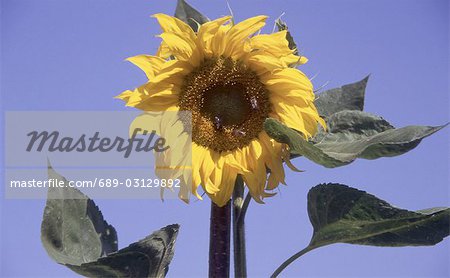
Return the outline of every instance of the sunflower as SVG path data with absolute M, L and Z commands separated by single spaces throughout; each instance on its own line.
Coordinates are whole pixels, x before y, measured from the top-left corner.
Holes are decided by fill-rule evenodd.
M 267 16 L 256 16 L 233 25 L 230 15 L 206 23 L 200 26 L 198 32 L 194 32 L 191 27 L 178 19 L 164 14 L 154 14 L 162 29 L 161 44 L 155 56 L 140 55 L 127 59 L 144 71 L 149 81 L 136 89 L 123 92 L 117 97 L 125 101 L 127 105 L 146 111 L 190 111 L 192 118 L 192 173 L 191 192 L 199 198 L 197 190 L 200 185 L 217 206 L 223 206 L 230 200 L 237 175 L 241 175 L 253 199 L 262 203 L 263 198 L 274 195 L 270 191 L 276 188 L 280 183 L 285 184 L 284 160 L 290 166 L 287 146 L 279 143 L 270 138 L 263 129 L 264 120 L 271 117 L 298 131 L 307 139 L 316 133 L 318 124 L 324 125 L 313 103 L 314 99 L 313 87 L 309 79 L 295 67 L 308 61 L 305 57 L 294 55 L 294 51 L 289 48 L 285 30 L 269 34 L 256 34 L 265 24 Z

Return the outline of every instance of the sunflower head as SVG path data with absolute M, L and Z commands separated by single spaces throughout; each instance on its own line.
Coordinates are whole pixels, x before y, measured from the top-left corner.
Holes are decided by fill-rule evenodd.
M 195 70 L 186 76 L 179 97 L 179 105 L 181 110 L 192 111 L 193 121 L 193 140 L 203 146 L 218 152 L 230 151 L 246 146 L 261 132 L 261 128 L 271 109 L 268 91 L 260 81 L 257 75 L 242 62 L 223 57 L 208 58 Z
M 284 171 L 282 163 L 288 159 L 288 152 L 285 146 L 268 137 L 263 128 L 264 119 L 272 117 L 297 130 L 307 138 L 315 134 L 318 123 L 324 125 L 313 103 L 314 99 L 313 86 L 307 77 L 295 67 L 306 62 L 306 58 L 294 54 L 295 50 L 290 49 L 286 36 L 286 31 L 255 35 L 265 24 L 266 16 L 256 16 L 233 25 L 230 15 L 202 24 L 196 34 L 187 24 L 176 18 L 163 14 L 154 15 L 162 29 L 160 46 L 155 56 L 140 55 L 127 59 L 144 71 L 149 81 L 131 91 L 127 90 L 118 97 L 131 106 L 147 111 L 189 111 L 191 115 L 190 131 L 192 136 L 192 177 L 186 185 L 198 198 L 197 187 L 202 184 L 204 190 L 218 206 L 225 205 L 231 197 L 237 175 L 241 175 L 254 199 L 260 203 L 264 197 L 274 195 L 269 191 L 276 188 L 279 183 L 284 183 Z

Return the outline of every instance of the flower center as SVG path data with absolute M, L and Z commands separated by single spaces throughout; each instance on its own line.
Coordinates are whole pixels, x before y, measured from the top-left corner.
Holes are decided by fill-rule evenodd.
M 257 75 L 243 64 L 230 58 L 221 57 L 206 60 L 189 74 L 185 77 L 179 99 L 180 110 L 192 111 L 192 140 L 196 143 L 219 152 L 233 150 L 244 147 L 257 137 L 263 129 L 263 124 L 271 109 L 267 89 L 260 81 Z
M 240 84 L 235 84 L 233 85 L 222 85 L 216 86 L 204 92 L 204 99 L 203 106 L 201 110 L 201 113 L 209 117 L 213 122 L 220 118 L 220 125 L 226 126 L 239 125 L 243 123 L 250 113 L 250 106 L 248 102 L 245 98 L 244 89 Z

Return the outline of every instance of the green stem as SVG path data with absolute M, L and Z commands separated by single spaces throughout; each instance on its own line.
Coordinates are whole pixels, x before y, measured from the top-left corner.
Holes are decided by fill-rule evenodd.
M 279 266 L 270 277 L 273 278 L 277 277 L 287 266 L 300 257 L 310 251 L 314 249 L 314 247 L 308 246 L 307 247 L 295 254 L 288 259 Z
M 243 199 L 244 191 L 244 184 L 241 176 L 239 175 L 236 180 L 234 189 L 233 194 L 233 236 L 234 258 L 234 269 L 235 277 L 239 278 L 242 277 L 247 277 L 246 260 L 245 230 L 245 222 L 244 224 L 245 213 L 249 203 L 249 201 Z
M 230 245 L 231 223 L 231 202 L 228 202 L 225 206 L 221 207 L 217 206 L 215 203 L 211 202 L 210 232 L 209 261 L 209 277 L 216 278 L 229 277 L 230 259 Z
M 237 219 L 237 223 L 240 223 L 244 221 L 247 209 L 249 205 L 252 198 L 250 193 L 247 193 L 246 197 L 242 206 L 241 211 Z

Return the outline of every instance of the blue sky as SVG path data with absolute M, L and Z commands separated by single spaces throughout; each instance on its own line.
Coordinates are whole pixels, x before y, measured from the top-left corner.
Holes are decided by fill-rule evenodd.
M 317 88 L 328 82 L 326 89 L 357 81 L 371 73 L 366 93 L 366 111 L 382 116 L 396 126 L 415 125 L 439 125 L 449 122 L 449 2 L 444 0 L 378 0 L 321 0 L 307 1 L 229 0 L 237 20 L 264 13 L 270 16 L 265 32 L 271 32 L 273 22 L 282 12 L 303 54 L 309 58 L 309 63 L 302 68 L 309 76 L 317 75 L 313 82 Z M 145 81 L 145 76 L 135 67 L 123 60 L 127 57 L 156 51 L 160 39 L 154 37 L 161 31 L 150 14 L 162 12 L 172 14 L 176 1 L 63 0 L 1 0 L 1 110 L 124 110 L 123 103 L 112 97 Z M 288 173 L 286 187 L 263 205 L 252 203 L 247 215 L 248 271 L 250 277 L 266 277 L 285 259 L 305 246 L 309 241 L 312 230 L 306 212 L 306 194 L 311 187 L 322 182 L 338 182 L 365 190 L 399 207 L 414 210 L 438 206 L 449 206 L 449 128 L 424 140 L 415 150 L 402 156 L 371 161 L 359 160 L 349 166 L 329 170 L 301 158 L 293 162 L 306 173 Z M 207 275 L 207 261 L 210 202 L 193 200 L 189 206 L 178 200 L 162 202 L 155 200 L 96 200 L 105 217 L 118 231 L 120 247 L 124 247 L 167 224 L 180 223 L 181 229 L 173 262 L 169 273 L 170 277 L 194 277 Z M 384 248 L 338 244 L 315 250 L 289 267 L 284 273 L 286 277 L 449 277 L 449 239 L 433 247 Z M 45 200 L 8 200 L 1 197 L 1 251 L 0 277 L 75 277 L 73 272 L 51 261 L 40 243 L 40 226 Z M 191 0 L 192 4 L 212 19 L 229 13 L 225 2 L 221 0 Z

